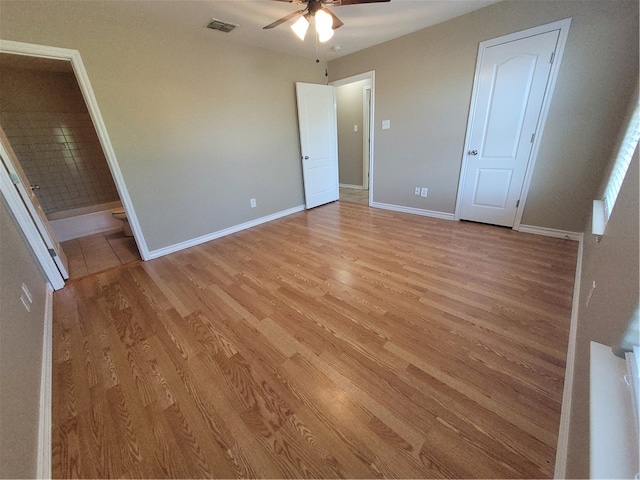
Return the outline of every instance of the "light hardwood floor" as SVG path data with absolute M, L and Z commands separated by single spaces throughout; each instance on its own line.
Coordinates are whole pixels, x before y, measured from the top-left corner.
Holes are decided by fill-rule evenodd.
M 558 431 L 577 246 L 576 242 L 518 233 L 504 228 L 399 214 L 350 203 L 337 203 L 300 213 L 149 262 L 134 262 L 71 282 L 54 296 L 53 475 L 58 478 L 98 477 L 197 478 L 205 477 L 312 478 L 539 478 L 552 477 Z

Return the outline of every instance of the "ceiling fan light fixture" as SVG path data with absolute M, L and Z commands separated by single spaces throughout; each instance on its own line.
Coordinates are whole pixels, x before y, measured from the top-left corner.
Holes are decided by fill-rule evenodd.
M 315 25 L 318 36 L 319 41 L 322 43 L 327 41 L 332 37 L 334 33 L 333 28 L 333 20 L 332 16 L 325 11 L 321 9 L 315 13 Z
M 307 31 L 309 27 L 309 21 L 304 17 L 306 16 L 302 16 L 290 27 L 293 31 L 300 39 L 304 41 Z
M 318 39 L 320 43 L 323 43 L 329 40 L 333 37 L 334 33 L 333 29 L 328 29 L 330 30 L 319 32 L 318 33 Z

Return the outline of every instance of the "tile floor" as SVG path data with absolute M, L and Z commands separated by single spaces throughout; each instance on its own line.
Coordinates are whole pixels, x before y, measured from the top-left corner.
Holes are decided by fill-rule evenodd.
M 123 230 L 115 230 L 69 240 L 61 243 L 62 248 L 68 259 L 70 274 L 70 279 L 76 279 L 89 274 L 101 271 L 137 260 L 141 260 L 134 238 L 125 236 Z
M 354 189 L 350 188 L 340 187 L 340 201 L 343 201 L 357 203 L 368 205 L 369 190 Z

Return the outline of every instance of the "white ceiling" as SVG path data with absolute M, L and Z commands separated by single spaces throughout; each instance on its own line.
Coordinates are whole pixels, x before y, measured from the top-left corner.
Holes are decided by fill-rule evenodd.
M 213 38 L 223 38 L 228 41 L 266 48 L 271 50 L 323 60 L 331 60 L 410 33 L 498 2 L 500 0 L 395 0 L 385 3 L 333 6 L 329 8 L 344 22 L 331 40 L 319 46 L 319 55 L 316 54 L 316 45 L 312 26 L 304 42 L 298 39 L 289 28 L 293 20 L 270 30 L 263 30 L 262 27 L 290 13 L 299 10 L 305 6 L 270 0 L 162 0 L 135 2 L 113 2 L 123 7 L 140 9 L 150 21 L 154 19 L 175 22 L 179 28 L 200 29 Z M 240 25 L 229 34 L 204 28 L 212 18 Z

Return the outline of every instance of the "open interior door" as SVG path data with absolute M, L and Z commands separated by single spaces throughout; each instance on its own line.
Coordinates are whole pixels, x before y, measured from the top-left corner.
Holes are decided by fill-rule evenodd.
M 296 88 L 303 172 L 306 208 L 310 209 L 339 199 L 339 178 L 337 144 L 337 133 L 336 100 L 335 88 L 331 86 L 316 84 L 296 83 Z
M 49 225 L 48 220 L 37 198 L 33 192 L 30 184 L 20 165 L 10 144 L 1 127 L 0 128 L 0 157 L 14 184 L 37 229 L 46 245 L 60 273 L 64 279 L 69 279 L 69 274 L 68 261 Z

